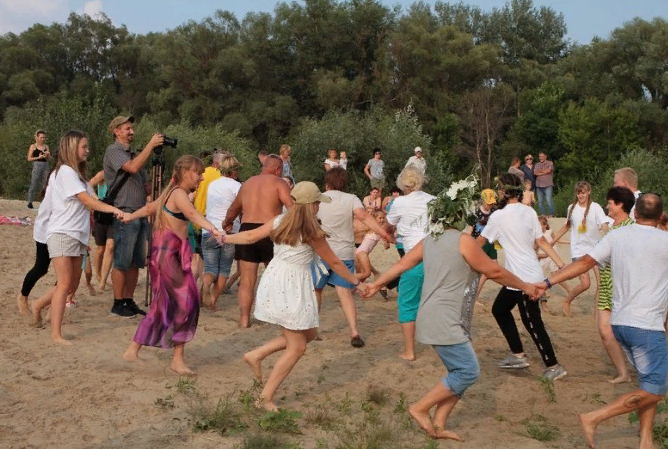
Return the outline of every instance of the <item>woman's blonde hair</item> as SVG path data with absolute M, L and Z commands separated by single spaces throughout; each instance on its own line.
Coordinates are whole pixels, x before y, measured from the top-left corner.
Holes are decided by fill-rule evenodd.
M 579 181 L 576 185 L 574 190 L 575 192 L 575 197 L 573 202 L 568 212 L 567 221 L 570 225 L 570 220 L 575 206 L 578 202 L 577 194 L 581 192 L 587 192 L 591 193 L 591 186 L 588 182 L 584 181 Z M 590 194 L 584 214 L 582 222 L 582 226 L 586 226 L 586 222 L 587 216 L 592 202 Z
M 279 152 L 281 155 L 285 153 L 284 152 L 291 150 L 291 149 L 290 145 L 286 144 L 284 144 L 279 148 Z
M 238 159 L 231 155 L 226 155 L 223 159 L 219 166 L 219 170 L 223 175 L 227 175 L 231 173 L 238 172 L 240 165 Z
M 44 130 L 40 129 L 38 129 L 34 135 L 35 141 L 36 143 L 39 135 L 42 134 L 46 135 L 46 132 Z
M 321 227 L 315 209 L 314 204 L 294 204 L 292 208 L 287 212 L 277 227 L 272 230 L 270 234 L 270 238 L 274 243 L 295 246 L 300 243 L 309 244 L 315 240 L 328 237 L 328 235 Z
M 172 176 L 169 183 L 158 199 L 158 208 L 156 214 L 155 225 L 154 223 L 155 229 L 164 229 L 165 225 L 164 212 L 163 207 L 171 194 L 179 185 L 182 181 L 185 173 L 190 170 L 197 170 L 200 175 L 205 171 L 204 163 L 197 157 L 189 155 L 186 155 L 179 158 L 174 165 Z
M 410 166 L 411 167 L 404 168 L 399 175 L 396 183 L 398 188 L 400 188 L 404 193 L 408 192 L 408 193 L 420 190 L 425 182 L 425 176 L 417 168 Z
M 58 157 L 54 170 L 56 174 L 62 165 L 66 165 L 73 169 L 77 174 L 82 182 L 87 183 L 85 174 L 86 172 L 86 161 L 80 161 L 78 155 L 78 147 L 82 139 L 88 138 L 83 132 L 75 130 L 68 130 L 62 137 L 59 144 Z

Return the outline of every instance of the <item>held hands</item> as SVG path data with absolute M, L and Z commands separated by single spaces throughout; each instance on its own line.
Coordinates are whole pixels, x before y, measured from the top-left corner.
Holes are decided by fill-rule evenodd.
M 374 283 L 369 284 L 367 283 L 360 283 L 356 289 L 358 293 L 361 297 L 365 299 L 369 299 L 372 297 L 380 290 L 380 286 L 378 286 Z
M 225 244 L 226 236 L 227 235 L 224 231 L 220 231 L 214 228 L 214 229 L 210 230 L 210 234 L 215 238 L 217 242 L 221 245 Z
M 122 211 L 119 209 L 115 208 L 114 212 L 113 212 L 116 219 L 125 223 L 127 223 L 126 218 L 127 215 Z
M 523 290 L 532 300 L 536 300 L 540 299 L 547 290 L 547 286 L 544 281 L 533 284 L 527 284 Z
M 164 144 L 164 135 L 160 133 L 155 133 L 152 137 L 148 145 L 151 149 L 152 150 Z

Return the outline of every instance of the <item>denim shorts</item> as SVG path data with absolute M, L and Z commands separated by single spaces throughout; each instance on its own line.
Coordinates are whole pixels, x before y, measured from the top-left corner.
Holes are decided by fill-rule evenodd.
M 148 222 L 146 218 L 142 218 L 125 224 L 114 219 L 113 226 L 114 252 L 114 268 L 123 271 L 133 268 L 144 268 L 146 261 L 146 248 L 148 237 Z
M 441 359 L 448 372 L 447 376 L 442 379 L 443 385 L 455 395 L 460 398 L 466 390 L 476 382 L 480 374 L 480 369 L 477 357 L 470 341 L 464 343 L 449 345 L 432 345 Z
M 665 332 L 656 330 L 650 330 L 621 325 L 612 325 L 613 334 L 626 354 L 629 361 L 638 372 L 639 388 L 651 394 L 662 396 L 666 395 L 667 387 L 668 353 Z
M 204 273 L 214 276 L 214 278 L 221 277 L 228 278 L 234 261 L 235 247 L 233 244 L 226 244 L 222 246 L 214 239 L 209 237 L 208 233 L 202 235 L 202 249 L 204 264 Z
M 326 262 L 322 261 L 323 264 L 327 271 L 324 275 L 319 278 L 312 267 L 312 275 L 314 280 L 318 279 L 315 284 L 315 289 L 322 290 L 326 285 L 337 286 L 349 289 L 355 289 L 354 285 L 348 282 L 337 274 L 333 272 Z M 354 274 L 355 270 L 354 260 L 343 260 L 343 262 L 350 272 Z
M 398 285 L 399 295 L 397 299 L 398 307 L 398 319 L 399 323 L 407 323 L 416 321 L 418 309 L 420 303 L 424 274 L 423 264 L 422 262 L 402 274 Z

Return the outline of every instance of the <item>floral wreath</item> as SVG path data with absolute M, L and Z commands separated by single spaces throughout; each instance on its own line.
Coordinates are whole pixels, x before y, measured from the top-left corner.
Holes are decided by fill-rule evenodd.
M 440 192 L 437 197 L 428 204 L 428 215 L 429 221 L 428 232 L 435 240 L 449 228 L 453 228 L 462 231 L 468 226 L 474 225 L 477 219 L 476 216 L 478 204 L 480 197 L 480 189 L 478 179 L 473 173 L 465 179 L 452 183 L 449 188 Z

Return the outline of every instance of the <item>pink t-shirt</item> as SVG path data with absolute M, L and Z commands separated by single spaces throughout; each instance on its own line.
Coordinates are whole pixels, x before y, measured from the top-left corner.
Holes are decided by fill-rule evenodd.
M 380 239 L 379 235 L 375 233 L 367 233 L 359 247 L 357 248 L 356 253 L 363 252 L 370 254 L 378 243 Z

